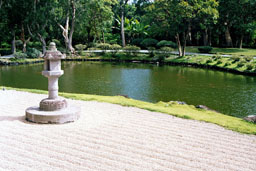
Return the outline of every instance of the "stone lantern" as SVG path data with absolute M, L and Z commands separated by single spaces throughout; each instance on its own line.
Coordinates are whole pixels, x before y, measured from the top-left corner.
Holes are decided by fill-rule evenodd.
M 29 121 L 37 123 L 62 123 L 71 122 L 76 120 L 79 119 L 80 113 L 80 109 L 74 106 L 68 106 L 67 101 L 63 98 L 58 96 L 58 78 L 64 74 L 64 72 L 61 68 L 61 59 L 63 59 L 66 57 L 62 53 L 57 50 L 55 43 L 51 42 L 53 43 L 50 43 L 49 49 L 44 55 L 44 71 L 42 71 L 42 75 L 48 78 L 48 98 L 42 100 L 40 103 L 39 107 L 31 107 L 26 110 L 26 119 Z

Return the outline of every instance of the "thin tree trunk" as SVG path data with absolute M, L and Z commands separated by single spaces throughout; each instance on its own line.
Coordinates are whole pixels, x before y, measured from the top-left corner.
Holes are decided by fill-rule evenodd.
M 240 38 L 239 44 L 239 48 L 242 49 L 243 44 L 243 40 L 244 36 L 243 33 Z
M 177 45 L 178 47 L 178 51 L 180 58 L 182 55 L 182 49 L 180 40 L 179 35 L 179 33 L 176 33 L 176 37 L 175 35 Z
M 74 31 L 75 26 L 76 14 L 76 9 L 74 0 L 71 0 L 72 12 L 72 16 L 71 27 L 69 37 L 68 46 L 69 52 L 70 50 L 73 55 L 75 52 L 75 50 L 72 45 L 72 39 Z
M 1 9 L 3 4 L 3 0 L 0 0 L 0 9 Z
M 103 42 L 105 45 L 105 40 L 104 31 L 102 32 Z
M 209 39 L 208 32 L 208 28 L 207 28 L 204 30 L 203 39 L 204 46 L 208 46 L 209 41 L 208 37 Z
M 66 50 L 68 50 L 69 36 L 68 37 L 69 23 L 69 16 L 67 16 L 66 21 L 65 28 L 60 24 L 58 23 L 59 26 L 62 30 L 63 31 L 62 34 L 64 38 Z
M 182 56 L 185 56 L 185 51 L 188 34 L 187 36 L 186 32 L 183 32 L 183 41 L 182 52 Z
M 125 39 L 124 23 L 124 9 L 123 8 L 125 7 L 123 7 L 121 13 L 121 32 L 122 42 L 122 46 L 125 47 L 126 46 Z
M 24 54 L 26 51 L 26 47 L 28 42 L 30 41 L 31 37 L 29 37 L 26 41 L 25 36 L 25 32 L 24 27 L 22 24 L 21 33 L 21 40 L 23 43 L 23 49 L 22 50 Z
M 210 28 L 209 31 L 208 44 L 210 46 L 212 46 L 212 40 L 211 35 L 212 37 L 212 32 Z
M 46 43 L 45 39 L 42 35 L 38 33 L 38 36 L 42 44 L 42 53 L 45 54 L 46 50 Z
M 225 33 L 226 45 L 228 47 L 233 47 L 232 39 L 230 34 L 229 27 L 227 24 Z
M 13 31 L 13 35 L 12 46 L 12 54 L 16 53 L 16 42 L 15 35 L 15 31 Z

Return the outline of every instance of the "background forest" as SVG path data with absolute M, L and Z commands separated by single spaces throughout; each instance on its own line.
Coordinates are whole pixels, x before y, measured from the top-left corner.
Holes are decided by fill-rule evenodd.
M 164 47 L 176 48 L 180 56 L 185 55 L 185 46 L 202 46 L 250 48 L 256 48 L 256 0 L 0 0 L 0 41 L 1 55 L 13 53 L 20 51 L 26 52 L 30 48 L 37 49 L 43 52 L 46 50 L 46 45 L 51 41 L 55 41 L 60 50 L 67 50 L 74 54 L 75 48 L 79 50 L 94 47 L 99 43 L 107 45 L 114 45 L 113 48 L 121 46 L 133 45 L 145 49 Z

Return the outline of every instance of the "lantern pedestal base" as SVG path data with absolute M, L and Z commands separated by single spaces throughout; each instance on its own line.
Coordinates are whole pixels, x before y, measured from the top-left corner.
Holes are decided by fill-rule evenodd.
M 49 124 L 49 123 L 54 124 L 61 124 L 71 122 L 73 122 L 79 119 L 80 115 L 80 108 L 73 106 L 59 110 L 55 111 L 41 111 L 39 107 L 31 107 L 26 109 L 26 120 L 32 122 L 36 123 Z

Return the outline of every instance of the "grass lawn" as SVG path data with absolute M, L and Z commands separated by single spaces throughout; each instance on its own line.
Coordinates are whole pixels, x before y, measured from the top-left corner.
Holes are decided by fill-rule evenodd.
M 135 107 L 151 111 L 159 112 L 169 114 L 177 117 L 202 121 L 216 124 L 231 130 L 247 134 L 252 134 L 256 135 L 256 124 L 251 123 L 243 120 L 243 119 L 230 116 L 219 113 L 213 111 L 209 111 L 195 108 L 193 105 L 179 105 L 174 102 L 170 102 L 166 103 L 165 102 L 151 103 L 127 98 L 120 96 L 105 96 L 93 95 L 81 94 L 63 93 L 59 93 L 61 96 L 77 100 L 106 102 L 109 103 L 118 104 L 124 106 Z M 8 88 L 6 89 L 12 89 L 16 90 L 42 94 L 47 94 L 47 91 L 30 89 Z M 1 85 L 0 89 L 2 89 Z
M 216 48 L 214 47 L 212 51 L 211 52 L 211 53 L 218 54 L 222 54 L 237 55 L 252 56 L 256 56 L 256 49 L 251 49 L 245 48 L 241 49 L 237 48 Z M 194 46 L 188 46 L 187 48 L 186 46 L 186 51 L 188 52 L 201 53 L 198 51 L 198 47 Z

